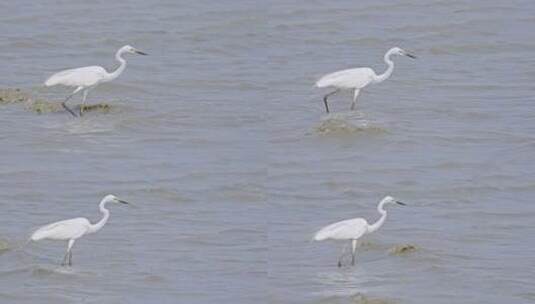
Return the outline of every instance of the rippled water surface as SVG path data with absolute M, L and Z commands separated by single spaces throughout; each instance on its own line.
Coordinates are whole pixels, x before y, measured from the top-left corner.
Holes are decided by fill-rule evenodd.
M 69 92 L 61 88 L 43 88 L 41 84 L 51 73 L 66 68 L 96 64 L 114 68 L 114 50 L 127 43 L 149 53 L 150 57 L 127 55 L 128 67 L 120 79 L 89 92 L 88 103 L 105 102 L 113 106 L 111 113 L 90 113 L 78 120 L 65 113 L 34 114 L 21 104 L 0 105 L 0 297 L 2 303 L 523 303 L 535 302 L 535 225 L 535 164 L 534 89 L 535 5 L 532 1 L 274 1 L 259 3 L 244 1 L 196 2 L 160 1 L 6 1 L 1 3 L 0 87 L 24 89 L 40 99 L 61 100 Z M 333 96 L 330 115 L 325 115 L 321 98 L 326 91 L 313 88 L 314 81 L 324 73 L 355 66 L 369 66 L 382 73 L 384 52 L 394 45 L 413 51 L 420 59 L 395 58 L 396 68 L 390 80 L 361 92 L 356 113 L 348 112 L 351 95 Z M 377 201 L 388 193 L 410 204 L 407 208 L 389 207 L 389 218 L 379 232 L 368 237 L 359 248 L 356 267 L 335 267 L 341 244 L 311 242 L 312 235 L 321 225 L 357 215 L 375 221 Z M 98 221 L 98 200 L 109 192 L 133 203 L 133 207 L 111 206 L 111 219 L 102 231 L 75 243 L 72 269 L 58 266 L 67 245 L 61 242 L 25 243 L 33 228 L 48 222 L 81 215 Z M 399 255 L 391 248 L 409 244 L 417 249 Z

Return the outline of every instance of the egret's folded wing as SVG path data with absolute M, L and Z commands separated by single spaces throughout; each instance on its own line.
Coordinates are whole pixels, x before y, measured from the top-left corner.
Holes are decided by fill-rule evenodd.
M 368 224 L 364 219 L 360 218 L 346 220 L 331 224 L 321 229 L 315 234 L 314 238 L 316 241 L 320 241 L 328 239 L 357 239 L 363 235 L 366 231 Z
M 65 220 L 52 223 L 39 228 L 31 236 L 31 240 L 36 241 L 46 238 L 63 240 L 77 237 L 82 234 L 86 232 L 90 224 L 88 220 L 84 218 L 75 218 L 73 219 Z
M 45 82 L 45 86 L 52 86 L 60 84 L 67 86 L 90 86 L 95 84 L 103 78 L 107 73 L 103 67 L 97 66 L 89 66 L 85 67 L 65 70 L 54 74 L 48 78 Z
M 328 74 L 322 77 L 316 82 L 316 86 L 322 88 L 331 86 L 339 88 L 361 88 L 369 84 L 373 80 L 373 76 L 375 75 L 374 71 L 369 68 L 355 68 L 343 70 Z

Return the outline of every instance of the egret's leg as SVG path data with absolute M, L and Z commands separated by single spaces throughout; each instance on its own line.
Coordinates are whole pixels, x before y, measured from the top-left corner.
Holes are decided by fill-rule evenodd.
M 355 89 L 354 92 L 353 100 L 351 106 L 350 110 L 354 110 L 356 105 L 356 101 L 359 94 L 360 89 Z
M 347 250 L 349 244 L 347 243 L 346 243 L 343 248 L 342 253 L 339 258 L 338 261 L 338 267 L 341 267 L 342 266 L 342 262 L 343 258 L 346 254 L 346 250 Z
M 75 117 L 77 117 L 77 116 L 66 104 L 67 101 L 73 96 L 81 90 L 83 89 L 83 87 L 79 87 L 73 91 L 62 103 L 63 108 L 66 110 Z
M 82 103 L 80 106 L 79 116 L 81 117 L 83 114 L 84 107 L 85 105 L 85 101 L 88 94 L 88 89 L 84 90 L 82 94 L 83 94 Z
M 67 263 L 69 255 L 69 251 L 67 251 L 61 263 L 61 266 L 63 266 L 67 265 Z
M 72 264 L 72 247 L 74 244 L 75 240 L 74 239 L 70 239 L 72 240 L 69 240 L 67 252 L 69 257 L 68 260 L 68 265 L 71 266 Z
M 71 250 L 72 246 L 74 242 L 74 240 L 69 240 L 68 243 L 68 245 L 65 256 L 64 257 L 61 264 L 63 266 L 67 265 L 69 263 Z
M 324 99 L 325 109 L 326 107 L 326 112 L 329 113 L 329 110 L 327 100 L 329 96 L 333 95 L 339 91 L 340 90 L 336 90 L 332 92 L 325 95 L 323 101 Z
M 355 265 L 356 250 L 357 246 L 357 240 L 352 240 L 352 260 L 351 264 L 354 265 Z

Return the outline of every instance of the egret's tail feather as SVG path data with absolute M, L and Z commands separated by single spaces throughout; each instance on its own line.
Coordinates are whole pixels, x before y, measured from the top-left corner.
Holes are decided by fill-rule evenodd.
M 317 82 L 316 80 L 315 86 L 319 88 L 322 88 L 327 86 L 329 86 L 325 83 L 324 78 L 319 79 Z
M 38 241 L 47 236 L 45 234 L 49 228 L 49 226 L 45 226 L 38 229 L 31 234 L 28 240 L 28 242 L 34 241 Z
M 45 86 L 48 87 L 57 85 L 59 83 L 59 79 L 53 75 L 53 76 L 46 80 L 44 83 Z
M 321 231 L 319 231 L 315 234 L 313 239 L 316 241 L 322 241 L 327 239 L 329 237 L 323 233 L 323 231 L 319 230 Z

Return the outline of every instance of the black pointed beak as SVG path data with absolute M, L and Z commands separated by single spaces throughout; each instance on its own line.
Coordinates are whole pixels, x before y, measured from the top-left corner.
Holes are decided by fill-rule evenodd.
M 406 204 L 400 201 L 396 201 L 397 204 L 404 206 L 406 206 Z
M 414 59 L 418 58 L 416 56 L 409 53 L 405 53 L 406 56 L 410 58 Z
M 128 202 L 121 200 L 116 200 L 120 203 L 125 204 L 130 204 Z
M 148 55 L 148 54 L 138 50 L 135 50 L 135 53 L 141 55 Z

